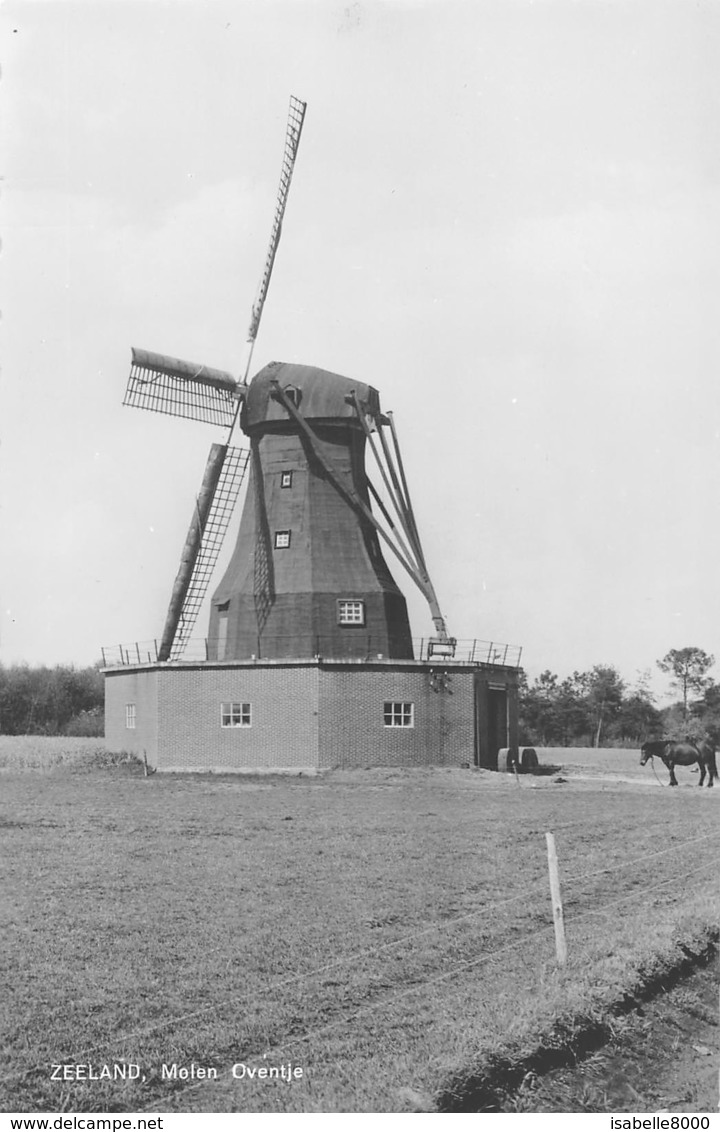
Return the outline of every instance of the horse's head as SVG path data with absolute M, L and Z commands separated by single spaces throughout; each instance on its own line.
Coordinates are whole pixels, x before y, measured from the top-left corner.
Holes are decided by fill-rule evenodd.
M 653 757 L 653 744 L 649 742 L 642 743 L 641 752 L 640 765 L 645 766 L 648 760 Z

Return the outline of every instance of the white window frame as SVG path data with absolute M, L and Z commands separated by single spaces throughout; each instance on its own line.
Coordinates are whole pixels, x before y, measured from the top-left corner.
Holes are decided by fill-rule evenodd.
M 414 727 L 414 702 L 404 701 L 384 701 L 384 726 L 409 729 Z
M 292 488 L 293 474 L 292 470 L 284 470 L 280 472 L 281 478 L 280 485 L 282 489 Z
M 337 616 L 338 624 L 344 626 L 364 627 L 366 622 L 365 611 L 365 601 L 361 599 L 337 599 Z M 359 613 L 359 616 L 352 616 L 352 610 Z
M 128 703 L 125 705 L 126 709 L 126 729 L 136 729 L 136 703 Z
M 248 728 L 252 726 L 252 704 L 248 702 L 234 701 L 221 702 L 220 709 L 220 724 L 222 729 Z
M 274 538 L 274 549 L 288 549 L 291 544 L 291 530 L 276 530 Z

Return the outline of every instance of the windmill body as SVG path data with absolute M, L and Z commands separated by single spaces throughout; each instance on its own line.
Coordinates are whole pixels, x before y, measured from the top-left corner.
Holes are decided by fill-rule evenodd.
M 379 395 L 372 387 L 313 367 L 273 363 L 259 372 L 250 383 L 240 423 L 251 444 L 250 473 L 236 547 L 228 568 L 213 597 L 208 637 L 209 657 L 216 660 L 262 657 L 383 657 L 412 659 L 412 640 L 405 598 L 395 582 L 383 556 L 377 529 L 352 503 L 353 498 L 371 507 L 365 464 L 366 435 L 356 408 L 356 400 L 371 419 L 379 414 Z M 277 386 L 290 398 L 313 434 L 310 440 L 274 393 Z
M 161 636 L 155 641 L 103 649 L 106 678 L 106 744 L 110 751 L 133 751 L 160 770 L 316 770 L 336 766 L 469 764 L 497 768 L 499 751 L 517 744 L 517 702 L 520 650 L 493 642 L 465 641 L 461 658 L 455 638 L 449 636 L 426 565 L 392 414 L 381 412 L 378 392 L 371 385 L 310 366 L 272 362 L 249 381 L 253 349 L 273 269 L 306 107 L 294 96 L 290 101 L 282 168 L 269 247 L 250 323 L 240 375 L 134 348 L 125 404 L 190 419 L 225 430 L 225 443 L 213 443 L 192 512 Z M 387 563 L 407 574 L 427 599 L 434 631 L 414 652 L 406 603 Z M 214 572 L 242 485 L 247 485 L 235 550 L 219 584 Z M 212 582 L 209 627 L 198 651 L 194 631 Z

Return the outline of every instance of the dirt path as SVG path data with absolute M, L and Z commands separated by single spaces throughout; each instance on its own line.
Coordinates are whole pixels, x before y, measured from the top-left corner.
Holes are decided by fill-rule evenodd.
M 526 1080 L 518 1094 L 501 1111 L 560 1113 L 583 1112 L 610 1113 L 714 1113 L 718 1111 L 718 1068 L 720 1064 L 720 1035 L 718 1011 L 718 996 L 720 988 L 720 961 L 715 961 L 617 1021 L 615 1038 L 610 1043 L 571 1067 L 552 1071 L 542 1077 Z

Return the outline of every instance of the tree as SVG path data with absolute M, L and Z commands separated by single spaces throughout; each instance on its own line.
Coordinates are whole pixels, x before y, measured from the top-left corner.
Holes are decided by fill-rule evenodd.
M 520 686 L 520 727 L 521 743 L 534 743 L 544 746 L 551 745 L 556 733 L 556 705 L 558 681 L 556 675 L 546 669 L 534 682 L 531 688 L 524 674 Z
M 611 666 L 596 665 L 590 673 L 583 674 L 579 679 L 584 686 L 586 703 L 592 726 L 593 746 L 599 747 L 604 728 L 618 717 L 622 705 L 625 685 L 615 668 Z
M 668 726 L 682 731 L 681 704 L 676 704 L 671 714 L 656 708 L 650 688 L 650 672 L 639 673 L 635 682 L 628 687 L 612 665 L 597 665 L 588 672 L 576 672 L 562 680 L 548 669 L 530 683 L 524 673 L 520 676 L 519 695 L 519 739 L 522 744 L 542 746 L 581 746 L 620 743 L 638 746 L 647 739 L 666 735 Z M 713 685 L 708 681 L 703 701 L 692 704 L 693 736 L 702 722 L 705 732 L 720 734 L 720 685 Z
M 556 723 L 558 738 L 563 746 L 567 746 L 580 737 L 584 740 L 591 730 L 591 723 L 585 691 L 586 676 L 575 671 L 572 676 L 565 679 L 558 687 L 555 707 Z
M 630 740 L 634 745 L 639 747 L 646 739 L 661 736 L 663 729 L 661 714 L 649 698 L 637 691 L 623 700 L 615 725 L 619 737 L 624 740 Z
M 687 647 L 682 649 L 671 649 L 662 660 L 658 660 L 657 664 L 661 671 L 672 676 L 672 686 L 681 691 L 683 708 L 683 720 L 688 718 L 688 696 L 691 691 L 700 695 L 710 682 L 707 672 L 715 662 L 715 657 L 696 647 Z
M 100 719 L 103 703 L 103 679 L 99 666 L 77 670 L 73 665 L 60 665 L 51 669 L 45 666 L 34 668 L 22 664 L 7 667 L 0 665 L 0 734 L 62 734 L 79 719 L 85 729 L 93 722 L 96 730 L 102 725 Z M 94 717 L 88 721 L 89 713 Z
M 702 737 L 707 737 L 717 744 L 720 740 L 720 685 L 708 679 L 700 699 L 688 702 L 688 718 L 684 721 L 687 737 L 691 737 L 691 733 L 699 732 Z
M 655 698 L 651 690 L 651 669 L 637 671 L 637 677 L 633 686 L 626 690 L 620 710 L 614 724 L 614 729 L 618 738 L 630 742 L 635 746 L 641 746 L 647 739 L 660 738 L 663 734 L 663 718 L 661 712 L 655 707 Z

